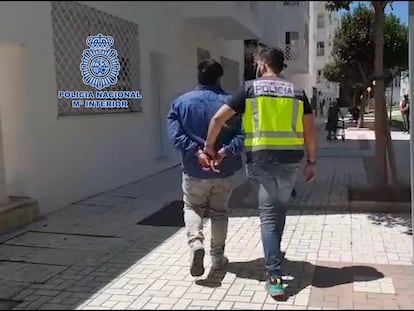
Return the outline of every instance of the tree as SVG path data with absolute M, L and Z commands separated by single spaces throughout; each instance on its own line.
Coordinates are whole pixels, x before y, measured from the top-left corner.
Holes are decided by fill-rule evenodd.
M 334 38 L 333 51 L 334 62 L 327 64 L 324 69 L 324 75 L 330 81 L 340 83 L 347 86 L 348 90 L 360 91 L 354 85 L 362 85 L 365 89 L 372 84 L 374 73 L 374 65 L 373 61 L 375 54 L 374 25 L 374 12 L 364 5 L 360 5 L 352 12 L 348 12 L 342 16 L 341 25 L 338 29 Z M 390 14 L 385 17 L 384 32 L 385 41 L 384 46 L 384 55 L 385 85 L 389 85 L 395 77 L 399 75 L 403 69 L 407 68 L 408 54 L 408 30 L 395 15 Z M 363 114 L 361 114 L 358 126 L 363 126 Z M 362 106 L 366 105 L 367 92 L 365 92 Z
M 408 28 L 406 25 L 402 24 L 399 18 L 393 14 L 389 14 L 385 16 L 384 31 L 384 65 L 385 85 L 389 85 L 393 80 L 396 77 L 400 76 L 408 67 Z
M 375 90 L 374 94 L 375 102 L 375 129 L 376 143 L 375 145 L 376 185 L 380 187 L 387 185 L 387 150 L 388 152 L 388 160 L 391 168 L 393 182 L 395 177 L 395 166 L 391 141 L 387 118 L 385 98 L 385 78 L 384 65 L 387 65 L 391 69 L 398 66 L 393 66 L 388 61 L 397 59 L 393 53 L 384 63 L 384 46 L 389 50 L 396 49 L 403 50 L 403 48 L 393 45 L 392 41 L 395 36 L 392 35 L 393 31 L 398 31 L 399 27 L 393 27 L 398 24 L 396 17 L 385 18 L 384 10 L 387 4 L 391 4 L 393 1 L 370 1 L 373 10 L 373 24 L 367 22 L 365 28 L 369 30 L 362 33 L 362 29 L 346 28 L 344 33 L 355 39 L 357 41 L 363 38 L 369 39 L 369 35 L 373 30 L 374 57 L 370 60 L 364 50 L 362 55 L 358 56 L 353 48 L 358 48 L 356 44 L 350 43 L 341 47 L 349 49 L 348 62 L 343 59 L 341 65 L 345 64 L 357 66 L 360 72 L 368 73 L 373 58 L 373 76 L 367 76 L 375 80 Z M 349 11 L 352 1 L 327 1 L 326 6 L 327 10 L 336 11 L 340 9 L 344 9 Z M 359 62 L 352 63 L 350 60 L 354 55 L 366 60 L 365 67 Z M 361 20 L 367 15 L 361 13 L 356 16 L 356 22 L 364 24 Z M 385 38 L 384 35 L 385 30 L 390 35 Z M 342 21 L 346 22 L 349 15 Z
M 348 12 L 343 15 L 340 26 L 335 33 L 332 54 L 334 61 L 333 63 L 329 63 L 325 66 L 324 71 L 325 78 L 333 82 L 339 82 L 343 89 L 354 93 L 352 97 L 355 98 L 360 89 L 355 87 L 358 83 L 365 90 L 372 83 L 369 79 L 373 74 L 373 64 L 372 60 L 374 56 L 373 30 L 373 12 L 363 5 L 359 5 L 352 13 Z M 368 92 L 365 91 L 361 105 L 361 110 L 364 111 L 368 98 Z M 364 114 L 361 112 L 359 120 L 358 127 L 362 127 Z
M 325 78 L 329 81 L 339 83 L 349 80 L 349 76 L 345 73 L 347 67 L 338 60 L 334 61 L 336 62 L 331 62 L 326 64 L 323 70 L 323 74 Z

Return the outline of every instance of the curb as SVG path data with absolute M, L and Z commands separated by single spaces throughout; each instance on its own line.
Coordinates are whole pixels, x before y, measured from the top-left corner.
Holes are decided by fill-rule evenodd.
M 342 205 L 327 205 L 321 206 L 302 204 L 296 204 L 292 203 L 288 205 L 288 210 L 295 211 L 310 211 L 319 212 L 324 211 L 335 212 L 368 213 L 409 213 L 411 210 L 411 203 L 403 202 L 388 202 L 366 201 L 349 201 L 348 204 Z
M 366 201 L 349 201 L 349 210 L 352 212 L 361 212 L 384 213 L 406 213 L 411 211 L 411 203 L 405 202 L 388 202 Z

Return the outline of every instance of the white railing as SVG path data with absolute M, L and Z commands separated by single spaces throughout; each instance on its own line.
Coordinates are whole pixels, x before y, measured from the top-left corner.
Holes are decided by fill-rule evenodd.
M 284 52 L 286 61 L 287 60 L 298 60 L 299 58 L 299 49 L 297 45 L 288 45 L 288 43 L 285 47 L 285 51 Z
M 283 5 L 286 6 L 298 6 L 300 5 L 299 1 L 283 1 Z

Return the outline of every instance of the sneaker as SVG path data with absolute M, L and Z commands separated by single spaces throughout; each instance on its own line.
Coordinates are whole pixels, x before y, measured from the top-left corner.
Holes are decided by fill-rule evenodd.
M 222 270 L 228 262 L 228 258 L 226 256 L 222 256 L 214 257 L 214 256 L 211 258 L 212 262 L 212 270 Z
M 272 277 L 267 280 L 266 285 L 266 289 L 270 296 L 276 300 L 285 300 L 285 295 L 282 278 L 280 277 Z
M 199 249 L 192 250 L 191 253 L 191 263 L 190 272 L 193 277 L 203 276 L 204 272 L 204 260 L 205 252 L 203 248 L 197 248 Z

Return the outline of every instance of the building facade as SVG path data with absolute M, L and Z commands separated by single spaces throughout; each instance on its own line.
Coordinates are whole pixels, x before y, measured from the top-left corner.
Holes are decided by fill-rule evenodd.
M 323 69 L 326 63 L 331 60 L 332 48 L 335 32 L 338 26 L 338 21 L 334 12 L 328 12 L 325 8 L 325 2 L 321 1 L 282 1 L 277 3 L 263 2 L 259 2 L 259 8 L 260 16 L 265 17 L 259 21 L 261 37 L 260 41 L 265 44 L 271 46 L 277 46 L 283 49 L 285 53 L 285 59 L 287 66 L 283 73 L 285 77 L 304 89 L 309 98 L 315 98 L 316 101 L 323 99 L 328 102 L 333 99 L 339 97 L 339 88 L 337 84 L 328 82 L 323 75 Z
M 270 46 L 278 46 L 284 49 L 287 66 L 284 75 L 305 89 L 310 98 L 315 93 L 317 72 L 324 61 L 317 62 L 317 20 L 314 2 L 300 1 L 267 2 L 241 1 L 223 1 L 125 2 L 84 1 L 76 2 L 45 1 L 41 2 L 0 2 L 0 47 L 2 71 L 0 85 L 2 97 L 0 109 L 5 175 L 0 177 L 5 182 L 7 195 L 30 197 L 38 200 L 41 213 L 45 214 L 82 199 L 140 179 L 178 164 L 181 158 L 167 139 L 165 120 L 172 100 L 196 85 L 196 68 L 199 61 L 206 57 L 213 57 L 222 63 L 225 72 L 222 82 L 223 88 L 232 94 L 238 89 L 244 74 L 244 40 L 259 40 Z M 95 41 L 87 42 L 87 37 L 99 35 L 114 37 L 110 48 L 117 51 L 119 73 L 117 81 L 103 90 L 138 90 L 142 98 L 128 100 L 128 109 L 114 109 L 80 106 L 65 97 L 58 98 L 59 91 L 96 91 L 81 69 L 85 50 L 98 45 Z M 89 70 L 113 68 L 96 62 Z M 324 56 L 329 54 L 329 44 L 325 42 Z M 324 41 L 330 37 L 327 31 Z M 330 25 L 326 14 L 326 25 Z
M 283 1 L 279 2 L 259 2 L 259 10 L 261 18 L 259 24 L 261 37 L 260 42 L 268 46 L 276 46 L 282 49 L 285 54 L 285 62 L 287 66 L 283 73 L 286 78 L 291 80 L 304 89 L 308 87 L 310 55 L 309 46 L 310 2 L 302 1 Z
M 180 157 L 167 140 L 165 121 L 172 99 L 195 86 L 197 62 L 208 55 L 222 62 L 225 72 L 222 85 L 232 93 L 242 81 L 244 60 L 243 40 L 260 37 L 254 3 L 246 2 L 123 2 L 45 2 L 0 2 L 0 47 L 2 67 L 1 86 L 2 99 L 0 104 L 6 186 L 8 195 L 30 197 L 38 200 L 41 213 L 45 214 L 79 200 L 137 180 L 178 164 Z M 88 48 L 86 38 L 100 34 L 114 38 L 113 48 L 118 51 L 120 69 L 117 84 L 108 90 L 139 90 L 142 99 L 130 101 L 129 109 L 80 109 L 71 106 L 70 101 L 57 98 L 59 90 L 83 91 L 94 89 L 82 82 L 80 66 L 83 51 Z
M 325 65 L 332 60 L 332 51 L 335 32 L 338 26 L 338 21 L 335 12 L 328 12 L 325 8 L 325 2 L 317 1 L 311 3 L 311 16 L 313 17 L 311 29 L 314 31 L 311 42 L 313 46 L 311 50 L 313 62 L 310 69 L 312 77 L 316 80 L 315 84 L 318 91 L 318 95 L 327 102 L 339 97 L 339 86 L 335 83 L 327 81 L 324 76 L 323 71 Z

